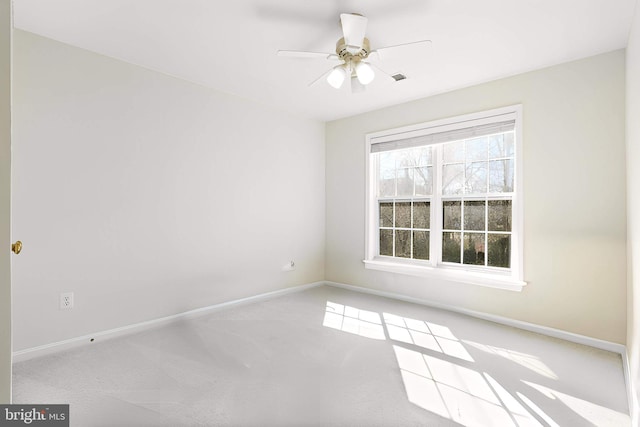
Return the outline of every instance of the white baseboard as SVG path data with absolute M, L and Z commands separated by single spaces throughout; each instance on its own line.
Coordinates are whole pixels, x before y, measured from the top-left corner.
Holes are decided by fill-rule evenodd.
M 473 317 L 573 342 L 620 354 L 622 358 L 626 376 L 628 372 L 628 363 L 626 353 L 626 346 L 557 329 L 499 316 L 394 293 L 329 281 L 322 281 L 287 288 L 192 310 L 173 315 L 86 335 L 22 350 L 13 352 L 13 361 L 17 362 L 79 346 L 90 344 L 95 341 L 108 339 L 157 327 L 181 319 L 193 317 L 235 306 L 252 303 L 306 290 L 319 286 L 326 285 L 358 292 L 414 303 L 467 315 Z
M 628 400 L 629 411 L 632 422 L 632 426 L 640 426 L 640 408 L 635 394 L 632 385 L 632 379 L 629 360 L 629 355 L 626 349 L 625 352 L 622 356 L 625 381 Z
M 236 306 L 258 302 L 325 285 L 349 290 L 408 302 L 445 310 L 517 328 L 616 353 L 621 355 L 629 403 L 630 414 L 638 416 L 638 404 L 632 391 L 627 351 L 624 345 L 585 336 L 557 329 L 499 316 L 394 293 L 329 281 L 321 281 L 282 289 L 253 296 L 196 309 L 161 318 L 86 335 L 14 352 L 13 357 L 13 362 L 19 362 L 77 347 L 88 345 L 99 340 L 104 340 L 139 332 L 174 322 L 178 320 L 200 316 L 208 313 Z
M 315 282 L 282 289 L 253 296 L 200 308 L 156 319 L 125 326 L 56 342 L 35 347 L 13 352 L 13 362 L 15 363 L 77 347 L 90 344 L 99 340 L 101 341 L 143 331 L 174 322 L 178 320 L 200 316 L 212 312 L 235 306 L 253 303 L 270 299 L 324 285 L 326 282 Z

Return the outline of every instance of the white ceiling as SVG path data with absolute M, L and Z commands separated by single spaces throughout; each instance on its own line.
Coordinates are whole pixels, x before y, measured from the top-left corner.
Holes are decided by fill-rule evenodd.
M 284 0 L 14 0 L 15 26 L 53 39 L 175 76 L 224 92 L 230 93 L 306 117 L 325 121 L 340 118 L 471 85 L 625 47 L 627 41 L 636 0 L 330 0 L 316 1 Z M 378 65 L 391 74 L 402 71 L 408 80 L 397 82 L 376 78 L 365 93 L 352 95 L 346 89 L 336 90 L 323 81 L 311 87 L 307 85 L 335 65 L 323 59 L 306 60 L 276 57 L 277 49 L 333 52 L 341 33 L 339 13 L 359 12 L 369 19 L 367 34 L 373 48 L 430 38 L 433 42 L 428 54 L 388 59 Z

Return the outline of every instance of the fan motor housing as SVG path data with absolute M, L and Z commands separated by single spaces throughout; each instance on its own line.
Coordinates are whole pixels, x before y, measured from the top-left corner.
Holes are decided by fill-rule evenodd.
M 370 52 L 370 44 L 368 39 L 364 37 L 361 47 L 353 46 L 347 45 L 344 38 L 340 38 L 336 44 L 336 53 L 341 59 L 346 61 L 353 60 L 358 60 L 367 58 Z

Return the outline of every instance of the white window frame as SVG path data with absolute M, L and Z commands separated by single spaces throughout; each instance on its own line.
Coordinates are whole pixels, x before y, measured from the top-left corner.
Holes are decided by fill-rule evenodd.
M 383 271 L 472 284 L 516 291 L 520 291 L 525 287 L 523 265 L 523 183 L 522 118 L 522 105 L 514 105 L 506 107 L 372 133 L 366 135 L 365 153 L 366 185 L 365 256 L 364 262 L 365 268 Z M 515 162 L 514 185 L 512 201 L 511 266 L 508 270 L 462 264 L 454 266 L 437 262 L 440 258 L 441 242 L 442 209 L 436 209 L 436 204 L 431 199 L 431 228 L 430 261 L 403 259 L 378 255 L 378 206 L 376 194 L 376 170 L 372 163 L 371 144 L 427 135 L 505 120 L 515 118 Z M 436 171 L 436 167 L 440 167 L 441 163 L 437 161 L 434 165 L 433 195 L 427 198 L 442 201 L 440 180 L 442 170 Z

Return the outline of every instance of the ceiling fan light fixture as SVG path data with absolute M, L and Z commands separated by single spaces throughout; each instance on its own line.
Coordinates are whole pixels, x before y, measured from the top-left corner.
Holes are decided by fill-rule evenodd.
M 375 73 L 372 67 L 367 63 L 361 60 L 356 66 L 355 70 L 356 74 L 358 80 L 361 84 L 366 85 L 372 82 L 375 77 Z
M 339 89 L 342 85 L 346 77 L 346 71 L 344 65 L 339 65 L 334 67 L 327 77 L 327 81 L 333 88 Z
M 340 65 L 330 68 L 308 85 L 310 87 L 325 79 L 333 88 L 340 89 L 348 78 L 352 94 L 360 92 L 375 79 L 377 74 L 384 79 L 399 81 L 407 78 L 403 74 L 390 75 L 372 62 L 366 62 L 372 53 L 380 60 L 384 60 L 388 53 L 400 48 L 412 48 L 413 52 L 405 51 L 404 56 L 417 57 L 426 55 L 425 48 L 431 45 L 431 40 L 418 40 L 390 46 L 378 47 L 372 50 L 369 40 L 366 36 L 367 18 L 357 13 L 342 13 L 340 17 L 340 25 L 342 29 L 342 37 L 338 39 L 335 45 L 335 53 L 299 51 L 283 50 L 278 50 L 278 56 L 297 58 L 321 58 L 334 61 L 341 61 Z

